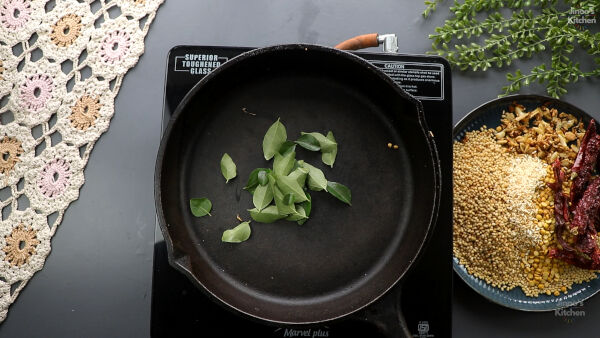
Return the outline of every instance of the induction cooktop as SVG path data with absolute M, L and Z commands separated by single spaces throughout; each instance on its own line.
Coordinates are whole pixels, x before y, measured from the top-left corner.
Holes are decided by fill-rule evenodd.
M 334 321 L 312 325 L 281 327 L 256 321 L 240 315 L 212 300 L 182 274 L 168 264 L 166 245 L 157 223 L 155 233 L 152 291 L 151 332 L 153 337 L 377 337 L 383 335 L 379 327 L 365 319 L 374 316 L 395 321 L 394 314 L 401 310 L 413 337 L 451 337 L 452 242 L 452 102 L 450 66 L 442 57 L 388 53 L 355 52 L 360 56 L 379 68 L 404 89 L 422 102 L 428 125 L 434 136 L 439 154 L 442 170 L 442 194 L 438 218 L 418 259 L 404 278 L 385 296 L 356 315 Z M 162 122 L 163 131 L 177 106 L 189 90 L 207 74 L 232 58 L 251 49 L 246 47 L 178 46 L 171 49 L 167 58 L 167 63 Z

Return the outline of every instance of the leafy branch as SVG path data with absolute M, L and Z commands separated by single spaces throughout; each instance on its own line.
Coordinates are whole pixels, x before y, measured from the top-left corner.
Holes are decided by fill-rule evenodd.
M 594 58 L 595 68 L 588 71 L 582 71 L 579 64 L 570 60 L 569 56 L 578 48 L 586 51 L 590 58 L 600 54 L 600 33 L 592 33 L 586 29 L 578 29 L 571 20 L 571 8 L 600 12 L 600 0 L 563 0 L 560 7 L 557 0 L 466 0 L 461 3 L 455 0 L 454 5 L 450 7 L 453 17 L 435 29 L 435 33 L 428 36 L 433 41 L 431 53 L 446 57 L 452 65 L 462 70 L 484 71 L 492 67 L 501 68 L 509 65 L 517 59 L 531 58 L 534 54 L 550 53 L 550 62 L 537 65 L 527 74 L 523 74 L 520 70 L 506 75 L 508 85 L 504 87 L 501 96 L 516 92 L 534 82 L 546 85 L 548 94 L 557 98 L 567 92 L 565 86 L 584 78 L 600 77 L 600 57 Z M 427 0 L 423 16 L 428 17 L 445 0 Z M 502 7 L 513 11 L 506 17 L 499 12 Z M 478 13 L 488 14 L 484 20 L 477 20 Z M 449 46 L 454 41 L 454 47 Z

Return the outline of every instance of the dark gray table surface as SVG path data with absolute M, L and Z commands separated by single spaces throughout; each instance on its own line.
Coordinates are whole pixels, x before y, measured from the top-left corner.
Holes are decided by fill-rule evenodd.
M 373 1 L 339 0 L 326 2 L 314 0 L 283 1 L 273 0 L 236 1 L 209 0 L 199 1 L 168 0 L 160 9 L 146 39 L 146 51 L 135 68 L 127 74 L 115 104 L 116 111 L 109 130 L 97 143 L 85 172 L 86 182 L 81 190 L 80 198 L 69 207 L 62 224 L 52 241 L 53 249 L 42 271 L 36 274 L 10 309 L 8 317 L 0 327 L 0 337 L 149 337 L 152 264 L 155 217 L 153 194 L 153 177 L 155 157 L 159 143 L 166 56 L 171 47 L 181 44 L 262 46 L 275 44 L 300 42 L 332 45 L 354 35 L 371 32 L 396 33 L 399 37 L 400 51 L 406 53 L 425 53 L 431 46 L 427 36 L 448 17 L 449 0 L 427 21 L 420 14 L 424 7 L 421 0 L 404 1 L 392 0 Z M 584 303 L 584 317 L 566 318 L 550 313 L 523 313 L 503 308 L 487 301 L 470 290 L 460 280 L 455 279 L 453 314 L 454 337 L 562 337 L 597 332 L 595 319 L 600 317 L 600 295 Z M 491 70 L 485 73 L 469 74 L 453 71 L 454 117 L 455 122 L 476 106 L 497 96 L 505 82 L 504 71 Z M 564 98 L 600 119 L 599 81 L 588 81 L 571 88 Z M 530 87 L 525 92 L 543 93 L 543 87 Z M 526 63 L 521 66 L 526 69 L 531 63 Z

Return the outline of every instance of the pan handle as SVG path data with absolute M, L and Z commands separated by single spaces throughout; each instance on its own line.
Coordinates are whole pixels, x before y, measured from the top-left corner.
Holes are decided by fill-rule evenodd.
M 396 287 L 395 290 L 391 290 L 374 303 L 369 306 L 362 312 L 356 316 L 360 320 L 364 321 L 376 326 L 381 333 L 386 337 L 393 338 L 401 337 L 408 338 L 412 338 L 413 336 L 410 331 L 402 313 L 401 304 L 401 287 Z
M 367 34 L 359 35 L 344 41 L 336 45 L 334 48 L 344 50 L 356 50 L 371 47 L 377 47 L 379 44 L 378 37 L 378 33 Z
M 397 53 L 398 49 L 398 40 L 396 34 L 384 34 L 372 33 L 357 36 L 347 40 L 340 43 L 335 46 L 336 49 L 345 50 L 357 50 L 370 47 L 376 47 L 381 44 L 383 45 L 383 51 L 389 53 Z

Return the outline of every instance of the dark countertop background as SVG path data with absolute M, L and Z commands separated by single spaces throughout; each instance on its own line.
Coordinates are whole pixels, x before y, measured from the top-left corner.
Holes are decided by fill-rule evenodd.
M 354 35 L 373 32 L 396 33 L 399 37 L 400 53 L 424 53 L 431 47 L 427 36 L 447 18 L 451 1 L 447 1 L 426 21 L 421 16 L 424 6 L 422 0 L 402 1 L 386 0 L 374 1 L 340 0 L 325 2 L 314 0 L 282 1 L 272 0 L 237 1 L 197 1 L 167 0 L 161 7 L 146 39 L 146 51 L 135 68 L 126 75 L 115 104 L 116 111 L 109 130 L 97 143 L 85 171 L 86 182 L 81 190 L 80 198 L 69 207 L 63 222 L 52 241 L 53 250 L 46 262 L 44 269 L 36 274 L 10 309 L 6 321 L 0 325 L 0 337 L 149 337 L 152 261 L 155 221 L 153 194 L 154 163 L 159 141 L 166 57 L 170 48 L 179 44 L 260 46 L 299 42 L 332 45 Z M 454 337 L 561 337 L 597 333 L 596 319 L 600 314 L 600 296 L 584 302 L 585 317 L 570 318 L 556 316 L 552 313 L 526 313 L 510 310 L 491 303 L 476 294 L 455 277 L 453 327 Z M 455 122 L 475 107 L 497 96 L 505 82 L 504 71 L 491 70 L 485 73 L 465 73 L 453 70 L 454 116 Z M 570 93 L 562 98 L 599 117 L 600 96 L 598 92 L 600 81 L 583 81 L 569 88 Z M 525 88 L 524 93 L 544 93 L 542 87 Z M 519 63 L 526 70 L 532 62 Z

